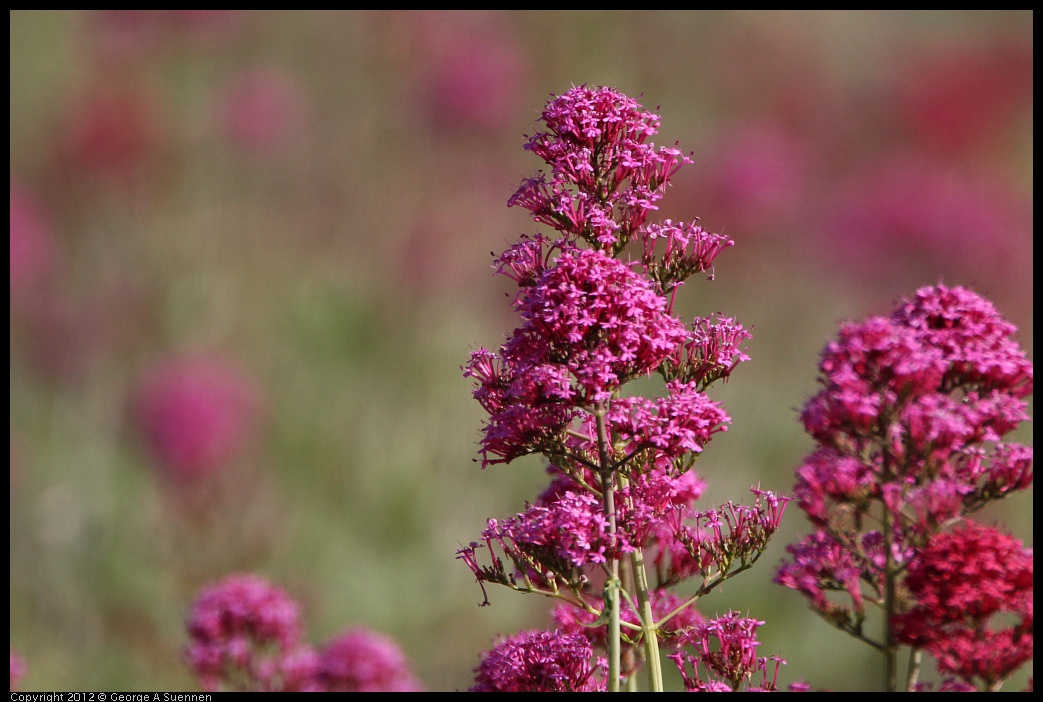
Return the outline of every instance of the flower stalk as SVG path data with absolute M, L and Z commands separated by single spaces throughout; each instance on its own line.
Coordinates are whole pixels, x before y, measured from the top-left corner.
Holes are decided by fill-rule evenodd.
M 706 621 L 694 605 L 716 585 L 753 564 L 778 526 L 786 500 L 754 488 L 757 505 L 695 509 L 706 484 L 692 468 L 713 436 L 726 430 L 731 418 L 704 392 L 748 358 L 741 345 L 751 336 L 731 318 L 694 318 L 690 325 L 675 314 L 677 288 L 697 272 L 712 276 L 715 257 L 733 244 L 727 237 L 706 232 L 694 222 L 648 222 L 674 173 L 691 160 L 676 149 L 652 144 L 660 118 L 616 90 L 579 86 L 549 101 L 541 119 L 543 130 L 528 138 L 526 147 L 550 167 L 524 180 L 508 204 L 530 210 L 534 220 L 555 233 L 524 236 L 495 259 L 495 270 L 518 284 L 513 302 L 522 322 L 497 350 L 474 350 L 463 374 L 475 382 L 474 396 L 489 414 L 480 439 L 483 469 L 529 455 L 544 456 L 552 483 L 515 518 L 490 520 L 480 539 L 457 552 L 484 589 L 487 582 L 556 599 L 557 632 L 529 632 L 503 640 L 483 656 L 476 689 L 506 691 L 636 690 L 643 667 L 649 692 L 664 690 L 661 649 L 677 650 L 692 644 L 689 634 Z M 756 657 L 743 660 L 741 670 L 717 665 L 710 678 L 750 686 L 748 672 L 768 665 Z M 661 376 L 664 387 L 654 398 L 621 392 L 631 380 Z M 711 650 L 674 660 L 679 666 L 706 665 Z M 694 690 L 711 684 L 705 669 L 686 678 Z M 743 650 L 754 651 L 753 628 L 743 628 Z M 588 650 L 605 653 L 594 661 L 580 659 Z M 679 595 L 671 591 L 695 583 L 695 591 Z

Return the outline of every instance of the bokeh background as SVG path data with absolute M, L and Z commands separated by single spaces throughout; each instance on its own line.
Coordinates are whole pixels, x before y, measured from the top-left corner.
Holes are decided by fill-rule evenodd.
M 549 601 L 499 589 L 481 609 L 481 590 L 454 551 L 477 537 L 487 518 L 514 515 L 545 483 L 536 459 L 481 470 L 475 461 L 483 415 L 459 369 L 472 348 L 497 345 L 518 323 L 489 257 L 537 226 L 507 199 L 542 163 L 521 148 L 548 98 L 581 83 L 612 85 L 663 116 L 657 144 L 679 143 L 695 162 L 680 171 L 662 202 L 662 216 L 692 219 L 737 241 L 716 263 L 716 280 L 689 280 L 677 308 L 687 316 L 722 312 L 753 328 L 749 362 L 713 392 L 734 417 L 731 431 L 715 439 L 697 465 L 710 484 L 707 501 L 747 500 L 751 484 L 786 493 L 811 442 L 797 421 L 798 409 L 814 391 L 818 353 L 842 321 L 888 312 L 897 299 L 935 281 L 973 286 L 1020 327 L 1022 344 L 1032 356 L 1032 14 L 1020 11 L 640 12 L 465 12 L 11 11 L 11 648 L 28 663 L 22 690 L 198 690 L 180 659 L 186 610 L 200 586 L 235 571 L 256 571 L 300 601 L 309 640 L 317 645 L 348 626 L 368 626 L 396 637 L 428 690 L 463 690 L 494 635 L 548 624 Z M 814 617 L 798 594 L 770 583 L 785 546 L 807 531 L 795 507 L 761 563 L 702 601 L 708 615 L 737 609 L 764 620 L 761 654 L 787 658 L 780 680 L 842 690 L 879 688 L 881 669 L 867 649 Z M 982 515 L 1032 544 L 1031 490 Z M 181 434 L 164 434 L 164 421 L 181 422 Z

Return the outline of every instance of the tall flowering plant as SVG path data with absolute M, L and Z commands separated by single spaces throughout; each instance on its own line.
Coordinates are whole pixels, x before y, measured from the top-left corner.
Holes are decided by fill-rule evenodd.
M 807 401 L 800 419 L 818 446 L 797 470 L 795 497 L 815 531 L 787 549 L 789 557 L 777 570 L 775 582 L 801 592 L 821 617 L 884 654 L 887 690 L 899 689 L 899 648 L 910 647 L 904 690 L 923 689 L 918 680 L 922 651 L 930 653 L 944 676 L 943 688 L 994 690 L 1032 656 L 1032 551 L 996 528 L 970 521 L 982 506 L 1029 487 L 1032 482 L 1032 448 L 1004 438 L 1028 418 L 1026 400 L 1033 388 L 1033 366 L 1015 340 L 1016 328 L 1004 320 L 989 301 L 965 288 L 939 285 L 920 289 L 913 298 L 902 302 L 889 316 L 843 325 L 837 338 L 826 345 L 819 366 L 822 389 Z M 882 613 L 882 627 L 874 631 L 867 619 L 874 608 Z
M 731 317 L 696 317 L 688 323 L 675 313 L 676 291 L 694 273 L 713 274 L 713 261 L 734 242 L 693 222 L 649 221 L 672 176 L 690 160 L 677 149 L 652 144 L 661 119 L 611 88 L 579 86 L 551 99 L 541 116 L 542 129 L 524 145 L 549 167 L 524 181 L 507 204 L 530 210 L 535 221 L 553 231 L 524 236 L 495 259 L 496 271 L 518 284 L 513 304 L 522 322 L 496 351 L 480 348 L 472 353 L 463 373 L 475 382 L 474 396 L 488 414 L 481 440 L 482 469 L 537 453 L 546 461 L 549 485 L 523 512 L 506 519 L 490 519 L 480 539 L 457 551 L 484 589 L 487 582 L 556 599 L 555 631 L 532 631 L 505 638 L 482 656 L 473 690 L 525 691 L 637 689 L 637 671 L 645 669 L 650 690 L 663 690 L 660 646 L 669 646 L 687 689 L 773 689 L 777 662 L 756 655 L 758 621 L 732 613 L 710 622 L 695 610 L 696 600 L 757 561 L 780 522 L 787 499 L 755 488 L 755 504 L 696 509 L 706 484 L 691 468 L 713 436 L 727 429 L 730 416 L 704 392 L 748 358 L 741 345 L 751 336 Z M 655 398 L 623 391 L 629 382 L 656 375 L 664 382 Z

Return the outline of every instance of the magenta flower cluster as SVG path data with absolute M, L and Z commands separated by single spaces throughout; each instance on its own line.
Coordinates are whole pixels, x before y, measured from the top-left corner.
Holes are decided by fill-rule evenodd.
M 402 651 L 389 636 L 361 627 L 346 630 L 317 651 L 304 642 L 299 606 L 285 591 L 257 575 L 242 573 L 231 575 L 202 589 L 193 604 L 187 622 L 189 642 L 184 651 L 184 659 L 205 691 L 263 691 L 296 692 L 319 691 L 375 692 L 414 692 L 422 689 Z
M 798 469 L 795 497 L 816 531 L 787 548 L 790 558 L 777 569 L 776 583 L 798 590 L 827 621 L 891 655 L 901 642 L 934 654 L 940 668 L 967 683 L 994 687 L 1031 656 L 1031 604 L 1025 621 L 1025 598 L 1031 601 L 1031 556 L 1026 571 L 1023 550 L 993 530 L 972 526 L 952 532 L 947 530 L 989 503 L 1032 485 L 1032 448 L 1006 439 L 1028 417 L 1026 399 L 1033 389 L 1033 367 L 1016 340 L 1016 328 L 1004 320 L 990 302 L 968 289 L 939 285 L 923 288 L 887 316 L 842 326 L 838 338 L 825 346 L 819 368 L 822 389 L 805 404 L 801 419 L 818 446 Z M 890 627 L 879 638 L 864 630 L 868 605 L 882 608 Z M 991 634 L 985 623 L 999 610 L 1022 616 L 1022 625 Z M 960 605 L 970 598 L 977 602 L 968 611 Z
M 595 660 L 593 647 L 585 636 L 557 631 L 532 630 L 504 638 L 484 654 L 476 672 L 475 682 L 469 691 L 474 692 L 597 692 L 606 690 L 603 675 L 605 662 Z
M 669 655 L 680 669 L 685 690 L 692 692 L 737 692 L 744 683 L 746 692 L 766 692 L 777 691 L 777 678 L 779 667 L 786 662 L 777 657 L 759 657 L 756 650 L 760 644 L 756 638 L 756 631 L 765 622 L 742 616 L 733 611 L 688 630 L 683 641 L 691 647 Z
M 663 194 L 664 187 L 676 170 L 689 161 L 677 148 L 655 147 L 648 139 L 656 134 L 660 123 L 658 116 L 641 108 L 637 101 L 609 88 L 589 88 L 582 86 L 573 89 L 549 102 L 541 116 L 546 131 L 531 136 L 525 146 L 551 167 L 550 177 L 542 173 L 524 181 L 507 205 L 520 205 L 531 211 L 536 221 L 554 228 L 570 242 L 580 237 L 596 248 L 618 253 L 643 226 Z
M 539 453 L 547 461 L 551 485 L 514 518 L 490 519 L 479 540 L 457 552 L 484 589 L 486 582 L 556 598 L 558 630 L 507 637 L 482 656 L 475 689 L 512 691 L 614 689 L 644 666 L 658 669 L 658 643 L 684 645 L 688 632 L 706 623 L 694 601 L 757 560 L 782 518 L 787 499 L 755 488 L 755 504 L 695 509 L 706 483 L 690 468 L 714 435 L 727 429 L 731 417 L 704 392 L 748 358 L 742 345 L 751 335 L 733 319 L 719 315 L 685 322 L 673 312 L 677 289 L 694 273 L 713 275 L 713 261 L 734 242 L 691 223 L 648 222 L 674 173 L 691 161 L 676 148 L 656 147 L 649 139 L 657 133 L 659 117 L 612 88 L 580 86 L 550 100 L 542 116 L 542 128 L 525 145 L 550 168 L 524 180 L 507 205 L 529 209 L 535 221 L 556 233 L 524 236 L 495 259 L 495 271 L 518 284 L 513 303 L 522 323 L 495 352 L 484 347 L 472 352 L 463 374 L 475 382 L 474 396 L 489 415 L 481 437 L 482 468 Z M 653 397 L 623 392 L 626 383 L 655 375 L 662 379 L 662 391 Z M 684 596 L 670 589 L 685 584 L 694 586 Z

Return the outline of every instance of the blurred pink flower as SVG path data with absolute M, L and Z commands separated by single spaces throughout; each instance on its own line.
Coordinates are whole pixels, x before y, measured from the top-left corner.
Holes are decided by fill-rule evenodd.
M 369 692 L 422 692 L 423 688 L 398 644 L 389 636 L 363 627 L 349 629 L 335 636 L 319 653 L 303 642 L 300 607 L 285 591 L 254 574 L 236 573 L 202 589 L 193 604 L 187 625 L 190 641 L 183 656 L 205 690 Z
M 926 51 L 920 56 L 908 57 L 896 64 L 894 72 L 894 100 L 888 102 L 896 106 L 896 116 L 905 129 L 922 146 L 957 155 L 973 150 L 996 139 L 1020 119 L 1031 120 L 1033 100 L 1033 50 L 1031 36 L 1027 41 L 994 42 L 958 40 Z
M 324 647 L 319 655 L 317 683 L 322 690 L 330 692 L 420 692 L 424 689 L 413 673 L 410 663 L 398 645 L 390 636 L 361 627 L 355 627 L 339 634 Z
M 385 23 L 389 31 L 387 46 L 403 60 L 408 82 L 407 90 L 415 96 L 420 114 L 437 129 L 456 134 L 479 132 L 488 135 L 499 132 L 524 112 L 522 103 L 530 77 L 526 48 L 515 35 L 510 18 L 493 14 L 446 11 L 394 12 L 370 16 L 376 28 Z
M 505 36 L 471 36 L 461 41 L 452 42 L 442 54 L 434 58 L 427 81 L 426 99 L 428 112 L 437 126 L 448 131 L 470 131 L 494 132 L 508 124 L 519 112 L 519 98 L 524 96 L 523 86 L 526 78 L 526 68 L 522 51 Z
M 149 368 L 141 379 L 133 401 L 134 418 L 150 452 L 168 474 L 182 480 L 200 479 L 222 469 L 238 456 L 255 437 L 260 406 L 259 390 L 238 366 L 226 359 L 215 356 L 189 354 L 162 359 Z
M 257 575 L 241 573 L 231 575 L 202 589 L 193 604 L 187 623 L 190 642 L 184 651 L 185 659 L 205 691 L 233 690 L 238 691 L 314 691 L 313 678 L 316 660 L 313 652 L 301 642 L 300 607 L 286 592 Z
M 929 156 L 912 152 L 885 159 L 842 186 L 824 216 L 824 225 L 816 251 L 830 267 L 841 265 L 864 280 L 919 285 L 925 280 L 954 279 L 994 293 L 1002 289 L 1022 290 L 1031 283 L 1032 238 L 1031 201 L 997 174 L 971 174 L 946 167 L 931 160 Z
M 698 201 L 706 204 L 706 210 L 714 212 L 712 229 L 726 231 L 745 240 L 751 237 L 768 237 L 783 228 L 795 228 L 799 217 L 806 209 L 813 156 L 808 141 L 776 124 L 751 122 L 732 127 L 717 140 L 710 154 L 698 160 L 706 164 L 699 172 L 693 191 Z
M 236 145 L 250 151 L 261 153 L 271 152 L 284 144 L 301 122 L 304 111 L 304 99 L 299 85 L 291 76 L 278 67 L 252 69 L 234 77 L 223 89 L 217 98 L 216 110 L 219 124 L 226 136 Z
M 24 293 L 34 288 L 50 274 L 55 254 L 55 247 L 50 223 L 42 204 L 35 195 L 12 176 L 10 187 L 10 291 L 13 296 Z
M 16 691 L 21 681 L 24 677 L 26 672 L 26 666 L 24 660 L 15 654 L 13 650 L 10 653 L 10 691 Z

